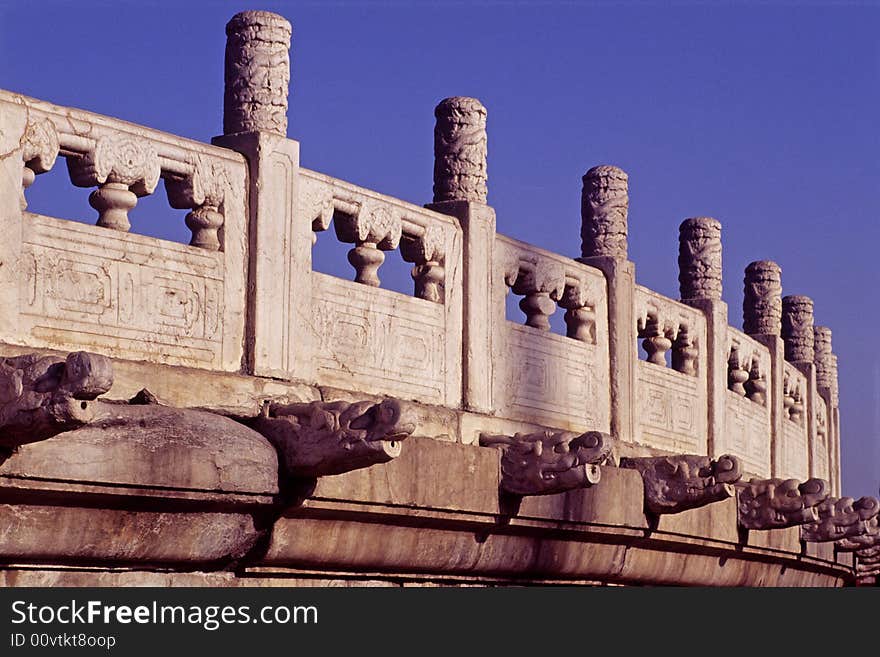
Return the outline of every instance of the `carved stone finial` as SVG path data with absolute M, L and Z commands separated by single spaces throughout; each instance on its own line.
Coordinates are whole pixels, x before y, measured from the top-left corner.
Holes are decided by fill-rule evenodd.
M 245 11 L 235 15 L 226 26 L 227 41 L 225 55 L 224 119 L 224 134 L 258 131 L 263 131 L 287 136 L 287 116 L 290 75 L 290 42 L 292 29 L 290 23 L 280 15 L 265 11 Z
M 876 498 L 870 497 L 863 497 L 857 500 L 850 497 L 830 497 L 816 507 L 819 518 L 817 522 L 802 526 L 801 536 L 804 541 L 818 542 L 837 541 L 858 536 L 877 534 L 879 530 L 877 517 L 880 505 Z
M 781 334 L 785 344 L 785 358 L 790 362 L 814 362 L 814 354 L 813 302 L 808 296 L 787 296 L 782 298 L 782 330 Z
M 732 497 L 735 491 L 733 485 L 742 477 L 742 468 L 738 458 L 730 455 L 724 455 L 715 460 L 699 455 L 670 455 L 670 456 L 622 458 L 619 467 L 637 469 L 641 474 L 644 482 L 645 504 L 646 511 L 655 514 L 677 513 Z
M 487 110 L 477 99 L 466 97 L 452 97 L 443 100 L 435 107 L 434 156 L 434 202 L 455 201 L 467 201 L 486 204 L 487 199 L 487 135 L 486 130 Z
M 111 361 L 103 356 L 86 352 L 72 352 L 64 359 L 58 357 L 29 354 L 0 360 L 0 447 L 12 447 L 45 439 L 62 432 L 80 427 L 91 421 L 94 416 L 91 401 L 109 390 L 113 381 Z
M 628 176 L 623 170 L 614 166 L 602 165 L 590 169 L 583 177 L 581 213 L 582 219 L 581 235 L 583 257 L 606 256 L 622 259 L 627 259 Z
M 415 425 L 409 418 L 409 413 L 405 405 L 394 399 L 387 399 L 379 403 L 365 401 L 353 403 L 316 401 L 307 403 L 281 404 L 266 404 L 262 414 L 246 423 L 270 441 L 279 453 L 279 461 L 286 476 L 293 478 L 309 478 L 338 474 L 390 461 L 401 453 L 401 442 L 415 430 Z
M 750 335 L 780 335 L 782 320 L 782 297 L 781 268 L 774 261 L 756 261 L 749 264 L 745 270 L 743 306 L 743 331 Z
M 769 479 L 752 478 L 747 484 L 738 487 L 737 504 L 739 525 L 747 529 L 765 530 L 783 528 L 818 521 L 818 513 L 814 507 L 828 497 L 829 487 L 826 481 L 816 478 L 800 483 L 795 479 L 782 480 L 777 478 Z
M 838 364 L 838 358 L 836 355 L 832 354 L 829 359 L 831 371 L 831 398 L 832 406 L 836 408 L 839 407 L 839 387 Z
M 814 326 L 814 361 L 816 368 L 816 383 L 819 388 L 825 388 L 829 390 L 833 388 L 834 366 L 832 362 L 832 333 L 831 329 L 823 326 Z
M 720 299 L 722 292 L 722 258 L 721 225 L 717 220 L 707 217 L 687 218 L 679 227 L 679 272 L 680 294 L 682 299 Z
M 502 478 L 501 486 L 506 492 L 519 496 L 554 494 L 591 486 L 599 482 L 601 474 L 599 467 L 611 460 L 612 439 L 609 435 L 594 431 L 587 432 L 579 435 L 571 432 L 556 432 L 545 431 L 528 434 L 517 433 L 513 436 L 481 433 L 480 446 L 501 446 L 503 451 L 501 461 Z

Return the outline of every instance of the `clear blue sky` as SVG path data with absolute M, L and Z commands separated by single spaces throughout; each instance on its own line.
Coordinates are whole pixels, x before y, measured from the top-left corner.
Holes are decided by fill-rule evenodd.
M 289 136 L 301 141 L 303 165 L 418 203 L 431 201 L 433 106 L 445 96 L 478 96 L 489 109 L 490 203 L 498 210 L 498 231 L 555 251 L 578 256 L 580 175 L 597 163 L 615 163 L 630 173 L 630 258 L 637 263 L 638 282 L 677 298 L 677 226 L 686 216 L 711 215 L 724 224 L 725 297 L 733 326 L 741 326 L 742 270 L 753 259 L 774 259 L 782 265 L 784 294 L 807 294 L 816 301 L 816 322 L 832 327 L 841 369 L 844 493 L 876 495 L 880 478 L 880 307 L 878 303 L 880 223 L 880 3 L 784 4 L 537 3 L 289 2 L 0 2 L 0 87 L 66 105 L 80 107 L 205 141 L 221 131 L 224 25 L 235 12 L 251 7 L 284 14 L 295 26 Z M 63 166 L 37 180 L 30 197 L 33 209 L 93 221 L 87 190 L 71 188 Z M 183 240 L 188 234 L 179 214 L 160 197 L 144 199 L 132 215 L 136 232 Z

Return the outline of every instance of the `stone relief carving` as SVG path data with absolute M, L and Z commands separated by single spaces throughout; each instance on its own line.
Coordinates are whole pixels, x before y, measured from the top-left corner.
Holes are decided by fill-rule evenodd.
M 130 228 L 128 213 L 137 205 L 137 197 L 154 193 L 161 173 L 158 155 L 154 147 L 149 141 L 124 134 L 113 134 L 98 137 L 95 148 L 78 157 L 67 157 L 68 170 L 73 184 L 80 187 L 100 187 L 89 195 L 89 203 L 100 214 L 96 225 L 127 232 Z
M 269 440 L 278 452 L 282 473 L 288 478 L 311 478 L 342 473 L 389 461 L 400 454 L 402 441 L 416 429 L 404 404 L 394 399 L 387 399 L 379 403 L 364 401 L 352 403 L 340 401 L 334 402 L 319 401 L 289 404 L 266 403 L 260 415 L 244 422 Z
M 802 526 L 801 538 L 806 541 L 817 542 L 837 541 L 865 535 L 875 534 L 879 531 L 877 517 L 880 507 L 880 503 L 875 497 L 863 497 L 856 500 L 850 497 L 830 497 L 818 505 L 817 509 L 819 518 L 817 522 Z
M 192 210 L 186 216 L 186 224 L 193 232 L 190 245 L 209 250 L 216 251 L 220 249 L 219 229 L 223 226 L 224 217 L 220 210 L 229 186 L 229 173 L 224 164 L 196 155 L 192 159 L 193 173 L 185 178 L 167 178 L 165 185 L 170 206 L 174 208 Z
M 787 296 L 782 299 L 782 337 L 785 343 L 785 359 L 790 362 L 814 362 L 814 354 L 813 302 L 809 297 L 803 296 Z
M 265 131 L 287 136 L 287 121 L 288 93 L 290 81 L 290 49 L 291 24 L 281 16 L 267 11 L 245 11 L 235 15 L 226 26 L 227 41 L 225 54 L 224 121 L 224 134 L 231 134 L 254 131 Z
M 599 466 L 612 461 L 612 439 L 608 434 L 592 431 L 578 435 L 574 433 L 545 431 L 526 434 L 518 433 L 512 436 L 481 433 L 479 442 L 481 446 L 500 446 L 502 450 L 501 466 L 502 474 L 501 488 L 510 494 L 523 496 L 561 493 L 578 488 L 588 487 L 599 482 L 601 475 Z
M 487 110 L 476 98 L 452 97 L 441 101 L 435 109 L 436 124 L 434 134 L 434 202 L 455 201 L 468 201 L 478 203 L 487 203 L 487 141 L 486 128 Z
M 828 497 L 830 488 L 824 479 L 813 478 L 801 483 L 794 479 L 783 480 L 778 478 L 764 479 L 753 478 L 746 484 L 738 486 L 737 497 L 738 523 L 746 529 L 762 530 L 783 528 L 818 521 L 818 512 L 814 507 Z
M 680 294 L 682 299 L 720 299 L 722 292 L 722 257 L 721 224 L 717 220 L 707 217 L 698 217 L 685 220 L 680 226 L 678 265 L 679 269 Z
M 621 458 L 619 467 L 635 469 L 642 475 L 645 495 L 645 511 L 656 515 L 681 512 L 733 497 L 734 485 L 742 477 L 742 469 L 738 458 L 730 455 L 724 455 L 715 460 L 699 455 L 669 455 L 671 456 Z
M 754 261 L 745 268 L 743 310 L 743 331 L 750 335 L 781 335 L 782 319 L 782 297 L 781 268 L 773 261 Z
M 0 447 L 12 448 L 25 443 L 43 440 L 62 432 L 84 426 L 96 418 L 95 398 L 109 390 L 113 382 L 112 365 L 106 357 L 86 352 L 73 352 L 65 358 L 29 354 L 0 360 Z

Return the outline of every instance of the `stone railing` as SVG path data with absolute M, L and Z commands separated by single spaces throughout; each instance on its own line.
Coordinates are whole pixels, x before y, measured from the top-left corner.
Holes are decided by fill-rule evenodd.
M 0 90 L 0 118 L 4 173 L 0 188 L 5 222 L 1 261 L 16 264 L 2 268 L 4 311 L 0 324 L 2 342 L 32 347 L 86 348 L 124 358 L 236 372 L 241 366 L 244 328 L 246 255 L 246 164 L 237 153 L 88 112 L 57 106 Z M 88 200 L 98 214 L 95 226 L 27 212 L 27 187 L 39 184 L 39 175 L 56 166 L 59 155 L 65 159 L 72 184 L 95 188 Z M 194 234 L 189 246 L 135 234 L 127 215 L 141 197 L 153 193 L 163 177 L 171 207 L 190 210 L 185 219 Z
M 637 337 L 647 358 L 637 361 L 635 398 L 636 418 L 636 443 L 676 453 L 707 454 L 708 364 L 705 346 L 707 342 L 707 320 L 699 311 L 640 286 L 635 287 L 635 309 Z
M 508 419 L 581 431 L 590 429 L 608 432 L 610 425 L 610 387 L 609 383 L 607 302 L 604 277 L 598 270 L 562 256 L 498 235 L 496 239 L 493 268 L 497 273 L 493 295 L 495 307 L 492 347 L 493 365 L 493 409 L 496 414 Z M 505 295 L 511 292 L 521 298 L 519 305 L 525 318 L 522 324 L 504 320 Z M 566 336 L 550 332 L 550 315 L 557 311 L 557 306 L 565 311 Z
M 582 254 L 576 259 L 542 250 L 496 233 L 495 211 L 486 203 L 486 109 L 474 98 L 449 98 L 436 107 L 434 200 L 424 208 L 300 167 L 298 142 L 286 138 L 277 108 L 286 105 L 286 88 L 251 96 L 261 73 L 245 63 L 228 71 L 226 134 L 206 145 L 109 118 L 1 92 L 0 105 L 5 173 L 0 191 L 8 226 L 0 257 L 18 266 L 0 268 L 7 309 L 0 321 L 0 339 L 10 345 L 61 350 L 84 349 L 125 359 L 232 372 L 380 396 L 392 396 L 466 414 L 472 428 L 449 431 L 468 443 L 489 426 L 514 431 L 537 428 L 608 431 L 633 452 L 740 456 L 746 473 L 764 477 L 827 477 L 839 493 L 839 422 L 836 363 L 830 347 L 830 331 L 812 326 L 812 303 L 805 297 L 781 297 L 780 271 L 773 263 L 757 262 L 747 268 L 743 332 L 729 326 L 727 307 L 721 300 L 721 225 L 708 217 L 687 219 L 680 227 L 680 301 L 666 298 L 638 284 L 627 251 L 628 176 L 617 167 L 599 166 L 586 172 L 582 190 Z M 89 200 L 98 213 L 96 226 L 27 213 L 25 189 L 60 156 L 66 158 L 72 184 L 96 188 Z M 153 193 L 163 177 L 172 208 L 185 208 L 194 239 L 187 246 L 132 233 L 128 213 L 142 195 Z M 312 249 L 318 232 L 330 230 L 348 245 L 353 282 L 312 270 Z M 414 267 L 412 296 L 381 288 L 385 251 L 396 250 Z M 281 48 L 290 31 L 278 22 L 265 25 L 273 37 L 255 41 L 254 48 Z M 522 325 L 505 319 L 506 296 L 521 296 Z M 563 308 L 566 335 L 551 332 L 549 317 Z M 250 53 L 231 33 L 230 47 Z

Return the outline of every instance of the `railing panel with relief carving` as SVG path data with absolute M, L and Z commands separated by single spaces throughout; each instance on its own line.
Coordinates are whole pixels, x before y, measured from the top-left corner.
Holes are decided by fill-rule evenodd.
M 332 227 L 339 241 L 353 245 L 347 256 L 354 269 L 354 282 L 312 271 L 312 307 L 309 315 L 317 366 L 317 383 L 355 390 L 367 388 L 429 403 L 459 406 L 461 391 L 461 235 L 456 219 L 305 169 L 300 169 L 298 215 L 318 233 Z M 414 294 L 410 296 L 381 288 L 380 274 L 386 251 L 399 249 L 404 260 L 413 264 Z
M 2 335 L 3 341 L 47 348 L 83 348 L 124 358 L 214 369 L 235 370 L 241 367 L 244 326 L 247 222 L 245 196 L 247 171 L 244 159 L 236 153 L 107 117 L 0 91 L 0 121 L 5 149 L 18 159 L 4 165 L 19 169 L 19 187 L 4 182 L 3 194 L 14 194 L 19 212 L 5 215 L 6 250 L 22 264 L 16 269 L 15 293 L 7 292 L 6 312 L 15 314 L 18 329 L 14 335 Z M 88 201 L 97 212 L 96 226 L 27 212 L 27 188 L 39 182 L 39 176 L 58 164 L 58 157 L 64 157 L 72 185 L 95 188 Z M 190 210 L 185 220 L 193 235 L 189 246 L 135 234 L 128 215 L 140 198 L 153 193 L 162 177 L 171 207 Z
M 705 317 L 700 311 L 668 298 L 641 286 L 636 286 L 634 298 L 636 325 L 633 329 L 646 358 L 636 363 L 636 442 L 654 448 L 680 453 L 707 454 L 708 391 L 707 382 L 707 325 Z
M 771 476 L 771 437 L 772 433 L 770 395 L 771 362 L 769 350 L 759 342 L 738 330 L 728 326 L 727 333 L 727 392 L 725 398 L 725 444 L 716 447 L 717 451 L 734 454 L 741 459 L 745 472 L 751 475 L 766 477 Z
M 504 307 L 506 294 L 510 291 L 523 297 L 518 304 L 525 316 L 524 324 L 503 320 L 503 311 L 497 314 L 493 346 L 495 369 L 493 398 L 496 412 L 503 417 L 567 429 L 608 431 L 610 423 L 610 400 L 607 296 L 604 276 L 597 270 L 560 255 L 546 251 L 498 234 L 495 245 L 495 271 L 500 273 L 494 299 L 499 309 Z M 550 317 L 558 307 L 564 308 L 565 336 L 551 332 Z

